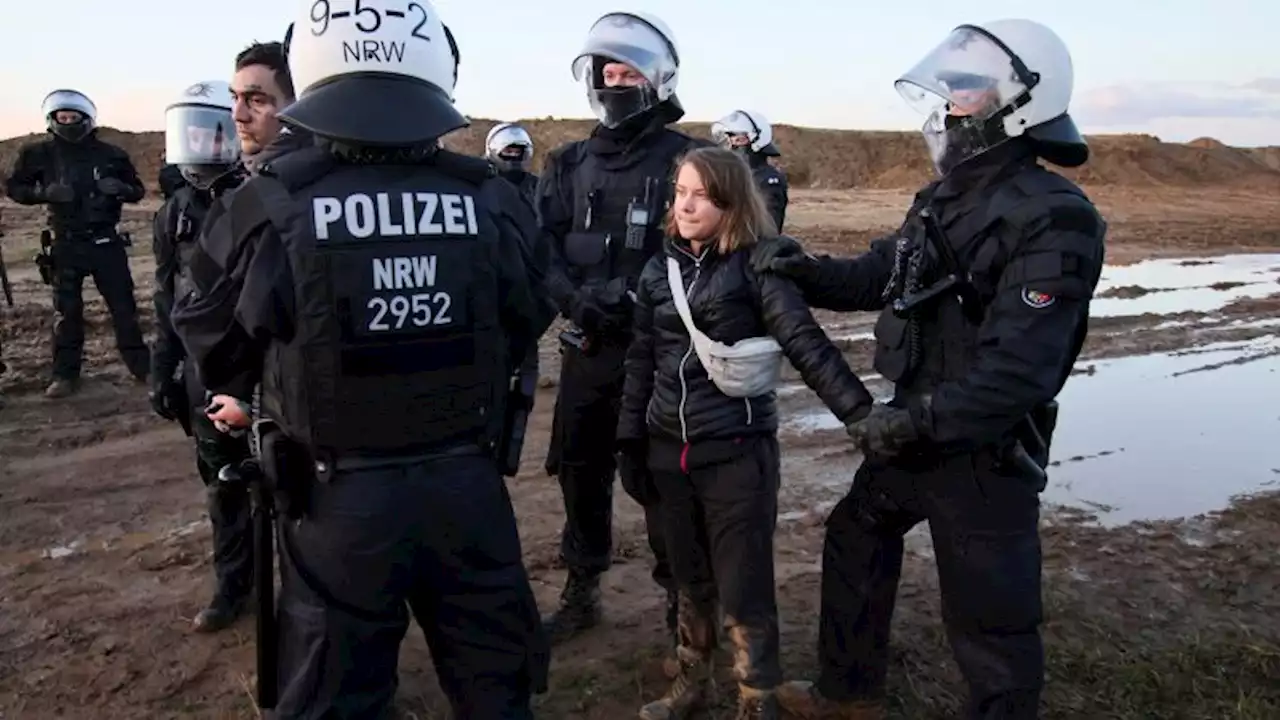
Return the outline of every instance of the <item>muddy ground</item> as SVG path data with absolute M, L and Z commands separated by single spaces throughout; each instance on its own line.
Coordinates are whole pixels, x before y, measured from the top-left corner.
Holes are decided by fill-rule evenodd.
M 1280 227 L 1280 200 L 1273 194 L 1091 189 L 1111 223 L 1109 259 L 1120 264 L 1158 256 L 1169 260 L 1108 269 L 1085 355 L 1067 387 L 1043 529 L 1049 677 L 1045 718 L 1280 718 L 1280 496 L 1266 493 L 1280 478 L 1275 401 L 1279 375 L 1280 254 Z M 93 289 L 85 292 L 91 322 L 83 391 L 64 402 L 43 400 L 52 322 L 48 296 L 29 263 L 37 216 L 6 204 L 4 251 L 17 292 L 17 309 L 0 308 L 0 335 L 11 371 L 0 379 L 8 403 L 0 412 L 0 718 L 251 718 L 254 668 L 251 619 L 215 637 L 191 634 L 188 624 L 210 593 L 209 533 L 191 444 L 176 426 L 152 417 L 142 388 L 128 380 L 114 353 L 103 305 Z M 619 491 L 615 566 L 605 579 L 606 623 L 556 652 L 550 692 L 538 699 L 539 718 L 620 719 L 663 691 L 661 596 L 648 578 L 650 562 L 638 509 Z M 785 481 L 776 543 L 785 668 L 797 678 L 813 674 L 823 517 L 844 491 L 859 460 L 830 416 L 791 375 L 781 397 L 789 418 L 783 429 Z M 899 600 L 891 688 L 895 718 L 954 717 L 966 696 L 942 636 L 927 528 L 913 531 Z M 511 481 L 528 566 L 543 607 L 552 606 L 564 574 L 555 557 L 562 514 L 558 486 L 541 471 L 558 362 L 551 334 L 543 341 L 544 380 L 521 475 Z M 793 231 L 822 251 L 848 255 L 896 223 L 910 196 L 900 192 L 796 191 L 792 204 Z M 405 718 L 447 718 L 421 635 L 412 630 L 402 654 L 400 707 Z M 869 377 L 869 317 L 822 317 L 858 372 Z M 150 328 L 149 210 L 129 216 L 136 238 L 134 269 L 146 329 Z M 730 717 L 727 700 L 711 717 Z

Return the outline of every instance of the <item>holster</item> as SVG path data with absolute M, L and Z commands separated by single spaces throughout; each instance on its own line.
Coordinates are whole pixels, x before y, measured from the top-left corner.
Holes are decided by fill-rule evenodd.
M 507 477 L 513 477 L 518 473 L 529 417 L 532 410 L 536 389 L 537 378 L 518 370 L 512 377 L 507 400 L 501 436 L 498 448 L 497 458 L 501 472 Z
M 49 229 L 43 229 L 40 236 L 40 250 L 34 258 L 42 281 L 46 285 L 53 285 L 56 272 L 52 248 L 53 242 L 53 232 Z
M 273 498 L 278 512 L 285 517 L 296 520 L 304 517 L 308 510 L 312 486 L 316 480 L 314 460 L 307 448 L 287 437 L 275 424 L 268 421 L 258 421 L 254 426 L 254 432 L 267 487 Z
M 1050 401 L 1034 407 L 1019 425 L 1015 434 L 1015 441 L 1004 452 L 1000 461 L 1008 469 L 1020 475 L 1026 476 L 1042 492 L 1047 485 L 1047 471 L 1050 461 L 1050 452 L 1052 437 L 1056 427 L 1059 406 L 1056 401 Z

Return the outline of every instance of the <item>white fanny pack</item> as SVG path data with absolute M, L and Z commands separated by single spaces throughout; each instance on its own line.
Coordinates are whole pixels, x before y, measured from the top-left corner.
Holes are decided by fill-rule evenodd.
M 678 260 L 667 257 L 668 282 L 676 308 L 690 336 L 693 347 L 713 383 L 727 396 L 740 398 L 755 397 L 772 391 L 779 385 L 783 355 L 782 348 L 773 338 L 768 336 L 743 339 L 730 346 L 711 339 L 695 327 L 691 314 Z

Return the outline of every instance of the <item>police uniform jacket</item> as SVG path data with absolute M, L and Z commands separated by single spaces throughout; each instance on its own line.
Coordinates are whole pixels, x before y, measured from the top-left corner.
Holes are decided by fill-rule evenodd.
M 48 203 L 48 224 L 58 236 L 99 236 L 114 232 L 121 219 L 122 203 L 138 203 L 145 194 L 144 187 L 127 153 L 119 147 L 101 140 L 95 131 L 78 142 L 70 142 L 54 136 L 24 146 L 6 183 L 7 194 L 18 204 L 31 205 L 45 202 L 42 191 L 51 184 L 67 184 L 74 190 L 74 197 L 70 203 Z M 98 187 L 98 179 L 115 178 L 127 187 L 121 195 L 113 196 L 101 192 Z
M 1082 347 L 1088 326 L 1089 304 L 1103 268 L 1106 223 L 1078 186 L 1039 165 L 1030 145 L 1012 140 L 956 168 L 949 176 L 922 189 L 899 233 L 872 242 L 870 251 L 853 259 L 820 258 L 816 281 L 805 283 L 805 295 L 813 306 L 829 309 L 877 311 L 875 369 L 895 385 L 895 400 L 914 410 L 919 432 L 938 449 L 969 450 L 1008 445 L 1014 439 L 1017 427 L 1035 407 L 1053 399 L 1063 386 Z M 905 256 L 914 244 L 926 242 L 920 212 L 930 207 L 960 267 L 955 269 L 975 295 L 967 305 L 958 293 L 947 292 L 912 319 L 900 316 L 889 304 L 900 295 Z M 921 286 L 929 286 L 946 272 L 935 251 L 928 250 Z M 928 394 L 929 403 L 914 402 Z

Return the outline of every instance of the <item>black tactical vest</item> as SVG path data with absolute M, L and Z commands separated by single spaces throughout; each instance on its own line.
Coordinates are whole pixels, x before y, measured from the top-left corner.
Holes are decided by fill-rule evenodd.
M 504 335 L 499 325 L 498 273 L 495 261 L 498 232 L 479 190 L 494 173 L 488 163 L 443 152 L 433 165 L 343 165 L 322 148 L 308 148 L 276 159 L 240 192 L 254 187 L 282 240 L 295 286 L 296 329 L 292 338 L 269 347 L 263 377 L 263 409 L 292 438 L 322 456 L 429 453 L 469 445 L 490 447 L 501 420 L 507 380 Z
M 900 399 L 930 393 L 939 383 L 960 380 L 969 370 L 976 351 L 979 328 L 988 305 L 1001 290 L 1029 282 L 1067 276 L 1099 263 L 1094 259 L 1068 257 L 1047 268 L 1041 254 L 1009 261 L 1036 221 L 1044 217 L 1054 203 L 1088 203 L 1081 189 L 1066 179 L 1037 167 L 1006 179 L 986 189 L 982 197 L 958 200 L 949 207 L 932 207 L 945 240 L 955 252 L 961 283 L 956 286 L 969 292 L 947 291 L 909 313 L 896 313 L 893 301 L 928 287 L 945 275 L 944 264 L 928 242 L 919 211 L 929 203 L 918 199 L 901 231 L 894 275 L 885 291 L 886 304 L 875 325 L 876 348 L 873 367 L 894 385 Z M 1082 345 L 1087 329 L 1083 322 L 1076 339 L 1076 355 Z
M 168 234 L 173 243 L 178 266 L 174 279 L 174 298 L 182 298 L 195 289 L 188 269 L 193 255 L 198 247 L 198 240 L 210 207 L 208 196 L 197 191 L 189 185 L 183 185 L 174 194 L 168 205 L 165 221 Z
M 661 250 L 664 235 L 662 224 L 672 192 L 672 176 L 676 160 L 692 145 L 689 137 L 667 128 L 642 141 L 644 145 L 632 151 L 640 156 L 624 168 L 606 167 L 615 157 L 602 158 L 589 152 L 585 140 L 565 154 L 565 162 L 573 164 L 570 173 L 573 196 L 573 228 L 563 240 L 565 258 L 568 263 L 570 279 L 576 286 L 605 283 L 620 276 L 632 287 L 649 258 Z

